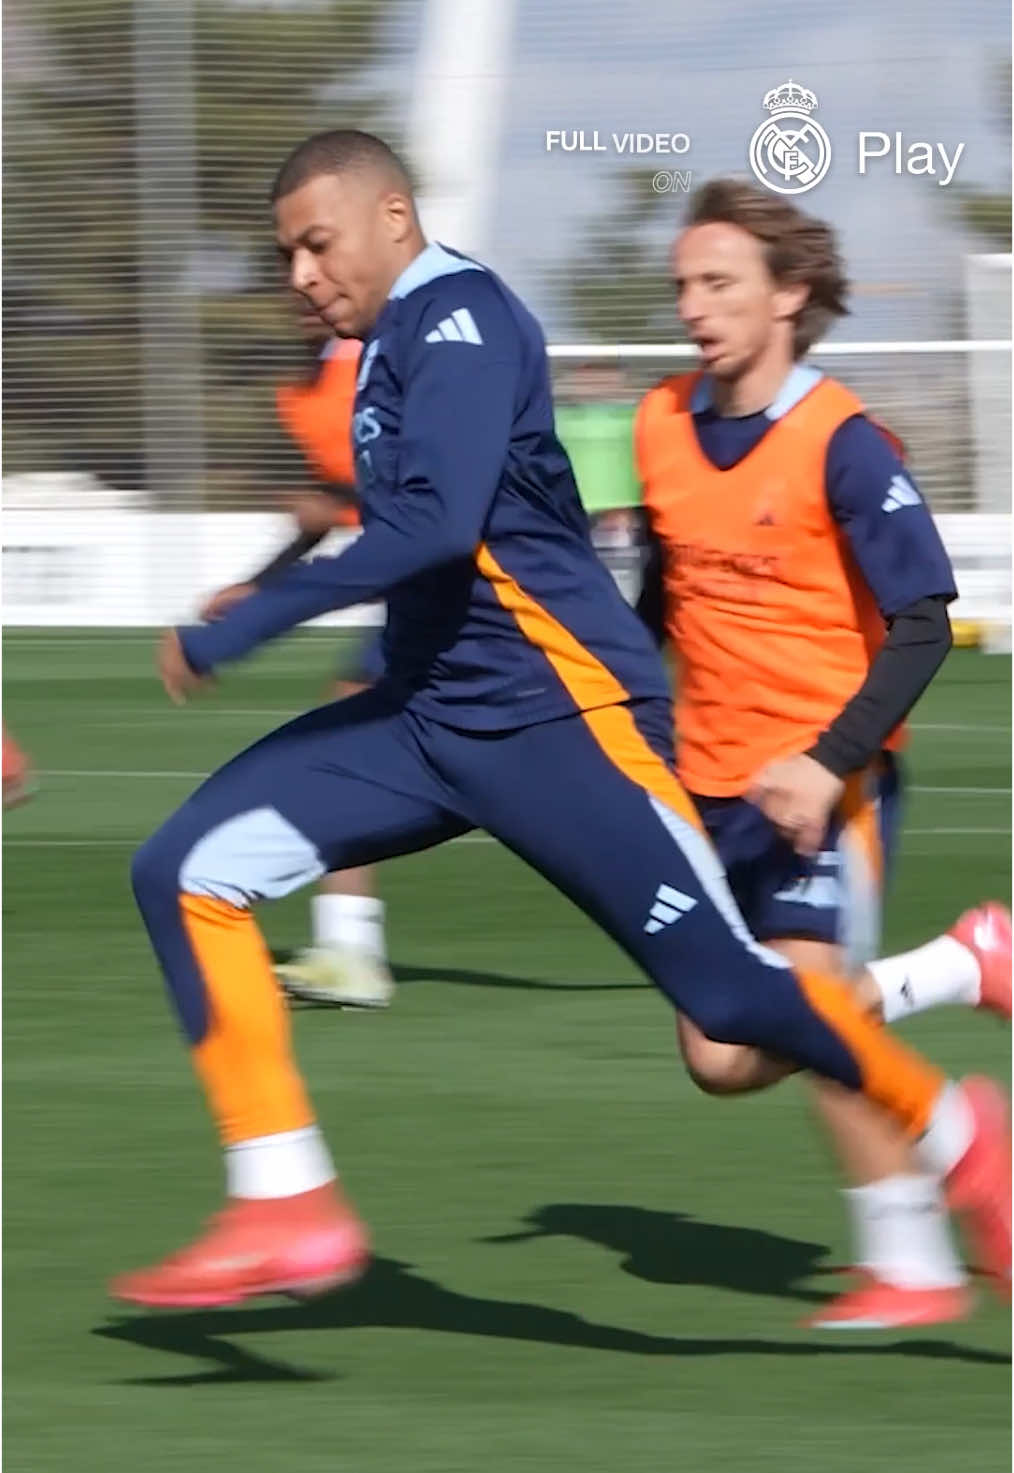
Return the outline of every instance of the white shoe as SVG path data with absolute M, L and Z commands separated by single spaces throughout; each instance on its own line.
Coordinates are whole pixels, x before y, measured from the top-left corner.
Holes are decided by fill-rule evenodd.
M 322 948 L 310 947 L 300 952 L 292 961 L 274 966 L 275 976 L 288 997 L 347 1008 L 380 1009 L 388 1007 L 395 992 L 395 983 L 386 964 L 375 956 L 349 948 Z

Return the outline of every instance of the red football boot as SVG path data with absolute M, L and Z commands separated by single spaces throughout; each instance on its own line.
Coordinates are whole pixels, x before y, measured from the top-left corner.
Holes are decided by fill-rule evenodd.
M 294 1197 L 271 1199 L 230 1199 L 199 1239 L 159 1264 L 121 1276 L 109 1286 L 113 1297 L 151 1307 L 211 1307 L 234 1304 L 259 1295 L 282 1294 L 309 1297 L 360 1277 L 370 1257 L 367 1231 L 332 1183 Z
M 1011 1297 L 1011 1144 L 1007 1103 L 1002 1090 L 989 1079 L 972 1077 L 958 1085 L 972 1113 L 975 1129 L 970 1145 L 944 1181 L 948 1205 L 962 1216 L 976 1250 L 977 1262 L 1004 1297 Z
M 1008 1020 L 1012 1014 L 1012 932 L 1010 911 L 998 902 L 988 902 L 964 912 L 947 933 L 974 954 L 980 967 L 980 999 L 978 1007 L 996 1012 Z
M 906 1288 L 883 1281 L 868 1273 L 862 1273 L 859 1287 L 834 1298 L 803 1322 L 808 1328 L 844 1330 L 869 1330 L 914 1328 L 964 1320 L 970 1313 L 975 1300 L 969 1289 L 963 1285 L 929 1288 Z

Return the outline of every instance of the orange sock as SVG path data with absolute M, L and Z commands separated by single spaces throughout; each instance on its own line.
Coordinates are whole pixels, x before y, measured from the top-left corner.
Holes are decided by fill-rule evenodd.
M 194 1065 L 202 1082 L 224 1145 L 301 1129 L 315 1123 L 315 1115 L 292 1054 L 288 1013 L 273 975 L 267 947 L 251 912 L 218 900 L 184 894 L 179 897 L 183 923 L 207 989 L 209 1022 L 207 1035 L 193 1051 Z
M 812 972 L 797 971 L 798 980 L 809 1003 L 846 1045 L 857 1062 L 865 1095 L 888 1110 L 913 1137 L 919 1137 L 926 1129 L 934 1106 L 946 1081 L 946 1076 L 918 1053 L 903 1044 L 862 1008 L 847 985 L 839 980 Z

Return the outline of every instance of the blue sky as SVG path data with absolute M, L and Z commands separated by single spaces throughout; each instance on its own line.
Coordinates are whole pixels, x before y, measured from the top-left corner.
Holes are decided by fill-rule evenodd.
M 855 139 L 860 129 L 903 132 L 903 140 L 966 144 L 955 182 L 1009 189 L 1011 149 L 990 116 L 989 63 L 1010 55 L 1010 8 L 999 0 L 971 0 L 961 7 L 937 9 L 924 0 L 855 0 L 846 9 L 790 0 L 762 11 L 739 0 L 709 0 L 708 6 L 650 0 L 586 0 L 549 4 L 542 0 L 518 0 L 496 177 L 496 200 L 484 253 L 533 302 L 552 334 L 562 335 L 568 325 L 545 285 L 546 265 L 568 261 L 585 221 L 608 209 L 611 179 L 631 162 L 612 155 L 546 155 L 546 128 L 687 132 L 693 149 L 680 163 L 703 176 L 745 171 L 748 139 L 764 115 L 760 103 L 765 91 L 792 76 L 819 95 L 818 119 L 830 135 L 836 153 L 829 176 L 800 202 L 839 228 L 854 279 L 875 291 L 855 297 L 853 317 L 840 329 L 841 336 L 933 336 L 942 331 L 942 303 L 948 290 L 960 289 L 962 257 L 969 244 L 946 208 L 946 191 L 930 179 L 897 178 L 886 161 L 859 178 L 855 160 Z M 662 228 L 667 233 L 678 221 L 677 205 Z

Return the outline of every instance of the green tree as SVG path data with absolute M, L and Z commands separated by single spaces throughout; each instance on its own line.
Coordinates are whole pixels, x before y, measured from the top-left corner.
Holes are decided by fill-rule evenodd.
M 1011 190 L 993 192 L 966 185 L 952 196 L 960 217 L 971 234 L 991 249 L 1001 252 L 1011 251 L 1012 225 Z M 993 120 L 1001 137 L 1009 148 L 1012 117 L 1012 75 L 1011 58 L 994 65 L 990 79 Z
M 652 186 L 658 170 L 639 167 L 616 172 L 602 191 L 603 209 L 582 231 L 580 248 L 564 267 L 551 273 L 550 282 L 556 297 L 567 305 L 570 338 L 590 343 L 669 343 L 686 341 L 686 334 L 678 318 L 672 281 L 668 271 L 668 254 L 679 224 L 685 196 L 672 192 L 659 192 Z M 605 398 L 633 400 L 675 367 L 670 356 L 610 361 L 614 371 L 610 388 L 606 389 L 602 362 L 591 382 Z M 570 359 L 554 363 L 554 388 L 560 402 L 584 396 L 588 387 L 586 371 Z
M 137 153 L 132 0 L 9 0 L 4 10 L 6 160 L 4 239 L 6 294 L 4 402 L 7 470 L 90 470 L 120 488 L 145 486 L 139 379 L 142 264 L 137 225 Z M 340 125 L 384 129 L 383 103 L 368 91 L 368 68 L 383 57 L 384 0 L 290 0 L 286 6 L 243 0 L 193 0 L 193 129 L 196 142 L 197 235 L 190 259 L 179 262 L 180 277 L 199 298 L 207 482 L 192 493 L 237 497 L 270 484 L 279 451 L 271 396 L 278 377 L 304 358 L 282 298 L 270 243 L 267 194 L 272 174 L 289 146 L 313 129 Z
M 678 341 L 683 337 L 676 317 L 672 284 L 666 268 L 667 251 L 678 225 L 680 194 L 656 192 L 653 185 L 656 169 L 640 169 L 618 173 L 603 191 L 603 209 L 582 234 L 582 246 L 555 284 L 567 303 L 574 333 L 584 340 L 604 342 Z

